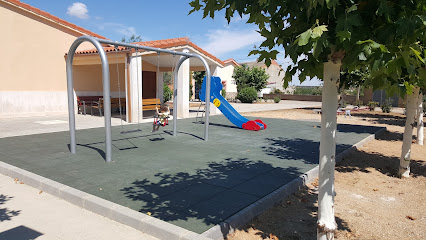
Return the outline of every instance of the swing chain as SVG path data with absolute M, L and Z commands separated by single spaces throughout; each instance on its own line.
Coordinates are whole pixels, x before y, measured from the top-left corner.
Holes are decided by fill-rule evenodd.
M 118 48 L 116 45 L 115 47 L 116 62 L 117 78 L 118 91 L 119 111 L 121 124 L 121 128 L 123 131 L 123 125 L 122 112 L 121 97 L 120 80 L 119 67 L 118 52 Z

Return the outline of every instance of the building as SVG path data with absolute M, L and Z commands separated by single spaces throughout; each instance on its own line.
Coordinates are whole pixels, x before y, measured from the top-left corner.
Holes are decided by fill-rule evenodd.
M 242 65 L 246 65 L 251 68 L 254 67 L 260 68 L 264 69 L 269 76 L 267 87 L 271 89 L 271 90 L 275 89 L 279 89 L 280 91 L 284 91 L 283 85 L 284 81 L 283 80 L 284 76 L 284 72 L 283 72 L 281 67 L 275 60 L 271 60 L 271 66 L 267 67 L 264 61 L 258 62 L 257 61 L 240 63 Z
M 66 63 L 67 53 L 72 43 L 79 37 L 85 35 L 106 39 L 104 37 L 63 20 L 46 12 L 16 0 L 0 0 L 0 21 L 3 27 L 2 33 L 4 37 L 0 40 L 0 71 L 3 75 L 0 79 L 0 117 L 42 115 L 53 113 L 64 113 L 68 111 L 67 98 Z M 109 64 L 112 97 L 126 98 L 125 103 L 128 109 L 126 119 L 130 122 L 135 122 L 141 114 L 135 114 L 143 108 L 137 101 L 149 98 L 162 98 L 163 90 L 161 73 L 173 70 L 173 65 L 179 56 L 174 56 L 143 51 L 137 53 L 132 49 L 119 47 L 117 52 L 113 46 L 104 45 Z M 83 43 L 78 49 L 73 61 L 74 91 L 76 96 L 102 96 L 102 81 L 101 64 L 98 53 L 91 43 Z M 213 75 L 218 73 L 224 65 L 222 61 L 202 49 L 185 37 L 180 38 L 134 43 L 140 45 L 199 54 L 205 58 Z M 189 96 L 189 90 L 190 72 L 204 70 L 202 63 L 194 58 L 184 62 L 179 71 L 178 86 L 178 96 Z M 179 101 L 178 117 L 185 117 L 189 116 L 189 97 L 181 97 Z

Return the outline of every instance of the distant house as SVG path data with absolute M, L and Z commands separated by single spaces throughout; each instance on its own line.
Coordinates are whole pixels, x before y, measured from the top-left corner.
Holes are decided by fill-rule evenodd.
M 280 89 L 278 90 L 284 91 L 283 84 L 284 72 L 281 72 L 282 69 L 280 65 L 274 60 L 272 60 L 271 64 L 268 69 L 264 61 L 258 62 L 257 61 L 240 63 L 242 65 L 246 65 L 250 67 L 256 67 L 264 69 L 269 76 L 267 87 L 267 88 L 271 88 L 271 90 L 276 89 Z

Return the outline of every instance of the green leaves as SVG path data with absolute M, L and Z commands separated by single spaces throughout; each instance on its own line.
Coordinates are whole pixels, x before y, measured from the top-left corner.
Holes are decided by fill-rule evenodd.
M 356 11 L 358 9 L 357 4 L 352 5 L 350 8 L 349 7 L 346 11 L 346 13 L 351 13 L 349 12 Z
M 257 55 L 267 64 L 278 56 L 275 49 L 285 47 L 285 57 L 291 58 L 295 65 L 287 69 L 284 79 L 286 85 L 291 80 L 293 75 L 300 72 L 302 78 L 315 76 L 322 77 L 323 65 L 332 52 L 344 52 L 342 69 L 351 71 L 365 65 L 371 72 L 371 78 L 375 88 L 399 86 L 405 81 L 413 85 L 419 84 L 426 87 L 426 50 L 424 45 L 426 41 L 426 6 L 423 0 L 378 0 L 372 1 L 362 0 L 318 0 L 296 1 L 258 0 L 192 0 L 190 4 L 192 8 L 191 12 L 202 11 L 204 16 L 214 17 L 214 12 L 225 11 L 225 17 L 229 22 L 235 13 L 249 16 L 249 22 L 258 26 L 257 30 L 265 39 L 260 46 L 249 53 Z M 298 62 L 300 56 L 306 56 L 303 60 Z
M 324 32 L 328 31 L 327 26 L 325 25 L 321 25 L 311 29 L 311 28 L 307 30 L 298 36 L 298 44 L 299 46 L 303 46 L 307 44 L 308 43 L 310 39 L 315 39 L 321 37 Z
M 311 38 L 312 32 L 311 28 L 310 30 L 309 28 L 308 30 L 301 34 L 297 37 L 298 39 L 298 44 L 299 46 L 303 46 L 307 44 L 308 43 L 310 38 Z
M 423 63 L 425 63 L 425 61 L 421 56 L 420 52 L 411 47 L 410 48 L 411 50 L 419 60 Z
M 316 27 L 312 30 L 311 38 L 316 38 L 321 37 L 324 32 L 328 31 L 327 26 L 325 25 L 321 25 Z
M 351 38 L 351 32 L 347 31 L 349 30 L 343 30 L 345 31 L 340 31 L 336 33 L 336 36 L 340 38 L 338 39 L 342 42 L 346 40 L 350 40 Z

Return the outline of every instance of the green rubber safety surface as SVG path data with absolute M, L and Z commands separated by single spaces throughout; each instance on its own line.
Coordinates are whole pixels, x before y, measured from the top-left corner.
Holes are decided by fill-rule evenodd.
M 223 116 L 210 116 L 209 141 L 203 141 L 204 126 L 191 119 L 178 120 L 176 137 L 172 137 L 172 123 L 155 133 L 151 133 L 152 125 L 148 123 L 141 124 L 142 131 L 125 134 L 120 134 L 121 126 L 112 127 L 113 144 L 112 149 L 112 163 L 106 163 L 104 159 L 104 128 L 87 129 L 77 131 L 77 154 L 69 153 L 69 132 L 60 132 L 5 138 L 0 139 L 0 160 L 15 166 L 146 214 L 150 213 L 155 217 L 198 233 L 203 232 L 233 215 L 244 208 L 318 165 L 320 130 L 320 123 L 279 119 L 262 119 L 269 127 L 265 130 L 256 132 L 244 130 L 235 127 Z M 370 135 L 378 131 L 380 127 L 346 125 L 338 125 L 337 142 L 337 154 Z M 136 125 L 125 125 L 125 130 L 137 129 Z

